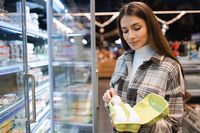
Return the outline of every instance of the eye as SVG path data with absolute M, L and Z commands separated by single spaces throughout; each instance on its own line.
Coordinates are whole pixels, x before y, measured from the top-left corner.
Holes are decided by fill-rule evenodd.
M 128 33 L 128 30 L 122 29 L 122 33 Z
M 140 30 L 142 27 L 140 26 L 135 26 L 132 28 L 136 31 Z

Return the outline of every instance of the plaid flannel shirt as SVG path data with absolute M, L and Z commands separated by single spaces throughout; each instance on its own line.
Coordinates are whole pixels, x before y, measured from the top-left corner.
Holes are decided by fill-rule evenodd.
M 167 117 L 160 120 L 153 126 L 149 126 L 145 125 L 141 127 L 139 132 L 142 133 L 181 133 L 182 131 L 181 123 L 183 118 L 184 108 L 183 96 L 185 92 L 185 86 L 183 77 L 180 66 L 177 61 L 168 57 L 157 55 L 153 56 L 150 60 L 146 61 L 139 67 L 131 81 L 130 82 L 130 77 L 129 72 L 130 74 L 134 53 L 134 51 L 130 50 L 124 52 L 124 54 L 117 59 L 115 70 L 113 74 L 110 82 L 110 86 L 114 88 L 119 96 L 126 102 L 132 106 L 133 106 L 139 101 L 136 99 L 141 99 L 151 92 L 158 94 L 165 98 L 169 102 L 170 113 Z M 118 132 L 113 130 L 113 132 L 118 133 Z

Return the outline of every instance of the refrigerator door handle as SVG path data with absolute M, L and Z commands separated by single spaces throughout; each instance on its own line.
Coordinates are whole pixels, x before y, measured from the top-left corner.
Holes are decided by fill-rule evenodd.
M 35 76 L 34 75 L 30 73 L 26 73 L 26 76 L 29 78 L 31 78 L 32 88 L 32 107 L 33 115 L 32 120 L 31 118 L 29 122 L 32 123 L 34 123 L 36 120 L 36 103 L 35 90 Z

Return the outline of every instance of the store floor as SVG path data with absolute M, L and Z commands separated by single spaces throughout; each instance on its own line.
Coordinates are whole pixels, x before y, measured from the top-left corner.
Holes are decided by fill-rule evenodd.
M 112 125 L 111 125 L 109 117 L 107 111 L 106 113 L 106 109 L 104 107 L 104 103 L 102 99 L 103 94 L 105 91 L 105 90 L 109 88 L 109 79 L 99 79 L 98 86 L 98 99 L 99 107 L 97 113 L 97 133 L 112 133 Z

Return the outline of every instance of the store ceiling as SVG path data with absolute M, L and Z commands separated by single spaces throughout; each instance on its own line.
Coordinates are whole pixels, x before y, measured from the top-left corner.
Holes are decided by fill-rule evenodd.
M 171 10 L 188 9 L 200 9 L 200 0 L 95 0 L 95 4 L 96 12 L 114 12 L 118 11 L 120 7 L 124 4 L 134 1 L 142 1 L 148 4 L 152 9 L 156 11 L 157 10 Z M 88 9 L 87 7 L 89 6 L 90 0 L 61 0 L 61 2 L 63 2 L 67 8 L 80 8 L 78 9 L 82 8 L 82 10 L 87 9 Z
M 187 40 L 191 38 L 191 33 L 195 33 L 200 32 L 200 13 L 198 14 L 187 14 L 177 21 L 169 25 L 169 29 L 167 30 L 166 35 L 169 40 Z M 181 10 L 200 10 L 200 0 L 139 0 L 146 3 L 151 7 L 153 11 L 162 11 Z M 130 2 L 134 0 L 96 0 L 96 12 L 115 12 L 119 11 L 120 7 L 124 4 L 125 4 Z M 102 36 L 103 36 L 107 37 L 105 38 L 112 41 L 118 38 L 117 32 L 116 34 L 114 30 L 115 28 L 116 30 L 116 21 L 113 21 L 112 23 L 104 28 L 106 33 L 100 34 L 100 29 L 97 25 L 96 27 L 97 33 L 98 33 Z M 166 21 L 170 20 L 177 16 L 179 14 L 172 14 L 170 15 L 156 15 L 160 18 Z M 109 19 L 112 16 L 97 16 L 96 19 L 97 21 L 102 23 Z
M 170 27 L 166 34 L 170 39 L 183 38 L 188 38 L 189 34 L 197 32 L 200 32 L 200 14 L 186 14 L 179 20 L 168 26 L 170 26 Z M 200 10 L 200 0 L 139 0 L 148 4 L 154 11 L 158 11 L 181 10 Z M 124 4 L 125 4 L 130 2 L 134 0 L 95 0 L 95 6 L 96 12 L 115 12 L 119 11 L 120 7 Z M 36 12 L 39 16 L 39 18 L 40 28 L 45 29 L 46 29 L 46 16 L 45 1 L 43 0 L 27 0 L 27 2 L 31 7 L 31 12 Z M 90 0 L 60 0 L 65 6 L 68 10 L 70 12 L 87 12 L 90 8 Z M 96 26 L 97 36 L 102 36 L 112 40 L 118 38 L 116 30 L 116 21 L 114 21 L 104 28 L 104 33 L 100 33 L 100 30 L 98 26 Z M 8 11 L 13 11 L 11 10 L 15 9 L 11 3 L 19 1 L 20 0 L 4 0 L 4 4 Z M 108 20 L 111 16 L 101 15 L 103 16 L 96 16 L 96 21 L 103 23 Z M 170 15 L 156 15 L 162 19 L 167 21 L 172 19 L 172 18 L 176 17 L 177 14 L 174 14 Z M 34 4 L 37 3 L 39 4 Z
M 170 25 L 169 24 L 169 29 L 167 31 L 166 35 L 170 40 L 174 40 L 178 39 L 178 40 L 182 39 L 186 39 L 190 38 L 190 34 L 193 33 L 200 32 L 200 14 L 186 14 L 179 20 Z M 200 10 L 200 0 L 139 0 L 148 4 L 154 11 L 185 10 Z M 96 12 L 115 12 L 119 11 L 120 7 L 124 4 L 125 4 L 130 2 L 134 0 L 95 0 L 95 6 Z M 77 9 L 81 11 L 82 12 L 87 12 L 84 10 L 88 9 L 87 10 L 89 9 L 89 4 L 90 0 L 61 0 L 65 5 L 68 9 L 68 10 L 73 12 Z M 114 40 L 118 38 L 118 36 L 116 30 L 116 21 L 114 21 L 104 28 L 104 33 L 100 33 L 100 28 L 96 25 L 97 37 L 102 36 L 109 40 L 109 39 L 113 41 Z M 170 20 L 178 15 L 179 14 L 172 14 L 170 15 L 157 15 L 157 16 L 166 21 Z M 103 16 L 96 16 L 96 21 L 103 23 L 108 20 L 111 16 L 101 15 Z

